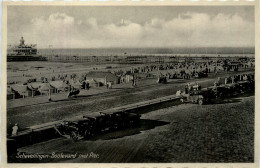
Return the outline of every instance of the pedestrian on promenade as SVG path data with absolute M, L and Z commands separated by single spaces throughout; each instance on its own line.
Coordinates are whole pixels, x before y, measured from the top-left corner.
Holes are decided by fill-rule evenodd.
M 218 76 L 217 81 L 218 85 L 222 84 L 221 83 L 221 78 L 219 77 Z
M 185 85 L 185 94 L 188 94 L 188 87 L 189 86 Z
M 18 131 L 19 127 L 18 129 L 18 124 L 16 123 L 12 128 L 12 136 L 18 135 L 17 134 Z
M 188 85 L 188 92 L 192 91 L 191 90 L 191 86 L 190 83 L 186 84 Z
M 89 82 L 87 81 L 86 85 L 86 89 L 89 90 L 90 86 Z
M 247 79 L 247 74 L 245 74 L 244 76 L 244 80 L 245 82 L 248 78 Z
M 195 81 L 194 90 L 201 90 L 199 88 L 199 84 L 196 82 Z
M 180 97 L 181 93 L 181 90 L 178 90 L 176 93 L 176 97 Z
M 132 82 L 132 86 L 135 86 L 135 79 L 133 78 Z

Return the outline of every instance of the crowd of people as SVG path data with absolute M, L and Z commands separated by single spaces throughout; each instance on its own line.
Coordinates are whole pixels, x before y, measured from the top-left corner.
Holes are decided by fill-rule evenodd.
M 238 71 L 238 66 L 234 66 L 233 68 L 227 68 L 228 60 L 210 60 L 212 61 L 194 62 L 196 61 L 180 62 L 173 63 L 143 64 L 134 64 L 131 66 L 128 65 L 122 68 L 110 68 L 106 70 L 119 78 L 119 83 L 132 83 L 132 86 L 136 86 L 137 79 L 148 78 L 158 78 L 158 84 L 161 80 L 164 84 L 167 79 L 186 79 L 207 77 L 209 73 L 220 73 L 224 71 Z M 68 90 L 73 91 L 77 89 L 88 89 L 91 87 L 90 84 L 86 79 L 88 72 L 80 72 L 76 73 L 71 73 L 69 74 L 65 73 L 57 74 L 53 74 L 53 76 L 42 76 L 35 78 L 31 78 L 21 84 L 27 85 L 29 83 L 34 82 L 49 83 L 52 81 L 63 81 L 64 84 L 70 86 Z M 239 78 L 249 78 L 251 77 L 243 77 L 236 75 L 224 79 L 223 83 L 235 82 L 242 79 Z M 112 88 L 113 83 L 106 82 L 105 86 L 109 89 Z M 98 69 L 94 69 L 94 71 L 101 71 Z M 249 68 L 246 66 L 243 68 Z M 96 86 L 102 86 L 101 84 Z M 216 86 L 218 83 L 216 81 Z

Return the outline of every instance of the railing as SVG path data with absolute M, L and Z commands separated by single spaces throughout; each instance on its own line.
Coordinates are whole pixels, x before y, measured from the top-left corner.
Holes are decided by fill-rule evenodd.
M 134 109 L 139 108 L 164 102 L 172 100 L 178 99 L 175 95 L 171 95 L 169 96 L 163 97 L 150 100 L 139 103 L 132 104 L 121 107 L 117 107 L 112 109 L 105 110 L 97 112 L 92 112 L 95 113 L 103 113 L 107 114 L 112 113 L 123 111 L 133 110 Z M 60 120 L 52 122 L 33 126 L 27 128 L 29 129 L 19 132 L 18 135 L 11 136 L 11 137 L 15 137 L 32 133 L 33 132 L 45 130 L 53 128 L 57 126 L 61 125 L 61 124 L 63 120 Z M 73 118 L 69 120 L 76 120 L 80 118 L 83 118 L 81 117 L 85 115 L 84 114 L 73 117 Z M 90 116 L 92 114 L 91 112 Z M 88 115 L 87 113 L 86 116 Z

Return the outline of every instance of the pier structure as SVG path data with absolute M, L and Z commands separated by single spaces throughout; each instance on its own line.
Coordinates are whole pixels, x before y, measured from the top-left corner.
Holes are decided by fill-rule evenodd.
M 246 59 L 248 61 L 254 61 L 254 56 L 253 58 L 244 56 L 244 57 L 239 55 L 237 56 L 212 56 L 202 55 L 194 56 L 190 56 L 171 54 L 163 55 L 165 54 L 150 54 L 148 55 L 142 54 L 140 55 L 133 55 L 125 56 L 127 55 L 117 56 L 119 55 L 111 56 L 88 56 L 66 55 L 47 55 L 45 56 L 48 61 L 53 62 L 63 62 L 68 63 L 66 62 L 83 63 L 88 63 L 107 64 L 112 63 L 129 64 L 153 64 L 174 63 L 190 63 L 195 62 L 195 63 L 220 62 L 226 60 L 234 61 Z

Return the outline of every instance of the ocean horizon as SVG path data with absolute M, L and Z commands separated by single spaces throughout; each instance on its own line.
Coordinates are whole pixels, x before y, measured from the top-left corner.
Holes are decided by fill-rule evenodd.
M 146 55 L 156 55 L 179 54 L 183 55 L 184 54 L 188 54 L 192 55 L 197 54 L 201 55 L 202 54 L 206 55 L 207 54 L 220 54 L 218 55 L 225 54 L 240 54 L 238 55 L 245 54 L 254 54 L 255 52 L 255 48 L 253 47 L 222 47 L 218 48 L 214 47 L 202 47 L 186 48 L 182 47 L 184 48 L 44 48 L 38 49 L 39 54 L 42 55 L 50 55 L 83 56 L 121 56 L 125 55 L 129 56 L 129 55 L 133 56 Z

